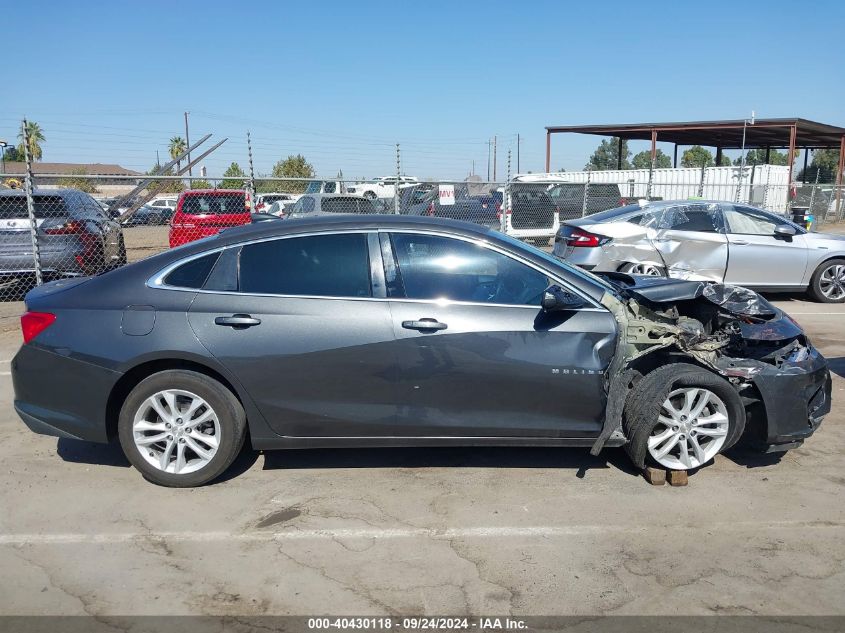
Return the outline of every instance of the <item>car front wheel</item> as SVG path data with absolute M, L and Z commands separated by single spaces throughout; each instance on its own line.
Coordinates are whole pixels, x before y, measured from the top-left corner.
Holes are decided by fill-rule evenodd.
M 142 381 L 132 390 L 122 406 L 118 422 L 118 435 L 124 452 L 131 463 L 151 482 L 170 487 L 187 487 L 203 485 L 218 477 L 231 465 L 243 445 L 246 426 L 245 414 L 242 406 L 232 392 L 219 382 L 201 373 L 182 370 L 167 370 L 152 375 Z
M 698 468 L 710 462 L 715 456 L 733 445 L 743 433 L 746 419 L 745 410 L 739 395 L 732 385 L 717 374 L 697 366 L 683 363 L 674 363 L 656 369 L 642 378 L 630 393 L 625 407 L 624 426 L 628 440 L 626 449 L 633 462 L 641 468 L 650 463 L 672 470 L 688 470 Z
M 845 259 L 836 259 L 824 263 L 817 268 L 811 279 L 809 290 L 810 295 L 817 301 L 825 303 L 840 303 L 845 302 Z

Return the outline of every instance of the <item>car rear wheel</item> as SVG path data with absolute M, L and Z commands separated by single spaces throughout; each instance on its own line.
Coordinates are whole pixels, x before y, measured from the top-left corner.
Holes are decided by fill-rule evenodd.
M 662 277 L 666 276 L 663 268 L 656 265 L 645 263 L 628 263 L 620 267 L 619 271 L 625 273 L 630 274 Z
M 147 217 L 147 222 L 146 220 L 147 225 L 160 225 L 162 222 L 162 216 L 158 214 L 152 214 Z
M 815 300 L 825 303 L 840 303 L 845 302 L 845 259 L 835 259 L 824 263 L 818 267 L 812 276 L 809 289 L 809 293 Z
M 187 487 L 203 485 L 215 479 L 229 467 L 242 447 L 246 432 L 246 423 L 244 409 L 232 392 L 219 382 L 203 374 L 182 370 L 165 370 L 142 380 L 130 393 L 123 404 L 118 422 L 118 435 L 124 452 L 131 463 L 149 480 L 157 484 L 172 487 Z
M 625 407 L 624 428 L 628 441 L 626 451 L 637 466 L 644 467 L 647 462 L 672 470 L 688 470 L 698 468 L 708 463 L 718 454 L 735 444 L 744 431 L 746 418 L 744 406 L 735 388 L 720 376 L 698 366 L 675 362 L 657 369 L 643 377 L 630 393 Z
M 370 200 L 375 200 L 377 197 L 376 193 L 371 191 L 367 191 L 362 194 L 363 199 L 364 198 Z

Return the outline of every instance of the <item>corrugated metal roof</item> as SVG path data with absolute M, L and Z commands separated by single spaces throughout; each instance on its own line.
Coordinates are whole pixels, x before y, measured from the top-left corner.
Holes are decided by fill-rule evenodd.
M 838 148 L 845 133 L 845 128 L 800 118 L 771 118 L 767 119 L 756 119 L 753 125 L 745 123 L 744 119 L 730 120 L 620 124 L 564 126 L 546 126 L 549 133 L 575 133 L 617 137 L 629 140 L 651 140 L 652 131 L 657 131 L 657 141 L 683 145 L 701 145 L 734 149 L 742 147 L 743 126 L 745 129 L 745 148 L 785 147 L 789 145 L 790 128 L 795 126 L 797 131 L 796 146 L 813 148 L 828 147 Z

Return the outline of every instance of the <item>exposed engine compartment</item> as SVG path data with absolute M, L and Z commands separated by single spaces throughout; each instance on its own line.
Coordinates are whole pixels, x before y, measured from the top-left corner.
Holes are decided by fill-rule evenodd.
M 616 295 L 606 294 L 602 302 L 614 315 L 620 327 L 616 353 L 609 369 L 607 383 L 608 403 L 606 420 L 602 435 L 592 449 L 595 454 L 613 433 L 621 433 L 622 412 L 627 394 L 637 376 L 639 360 L 660 350 L 675 356 L 685 357 L 724 376 L 739 392 L 779 375 L 814 372 L 823 360 L 795 321 L 755 292 L 741 287 L 713 282 L 677 280 L 633 276 L 620 273 L 600 273 L 620 291 Z

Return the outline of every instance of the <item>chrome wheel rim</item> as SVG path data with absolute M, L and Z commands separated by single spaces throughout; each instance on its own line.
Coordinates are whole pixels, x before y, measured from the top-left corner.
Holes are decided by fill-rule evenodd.
M 670 392 L 661 407 L 657 423 L 648 440 L 648 453 L 657 463 L 667 468 L 685 470 L 701 466 L 717 455 L 725 443 L 729 429 L 729 421 L 726 405 L 717 395 L 707 389 L 694 387 L 686 387 Z
M 664 276 L 660 268 L 654 265 L 645 263 L 641 263 L 639 264 L 629 264 L 627 272 L 633 274 L 649 276 Z
M 839 264 L 829 266 L 823 270 L 819 280 L 820 292 L 827 298 L 833 300 L 839 300 L 845 297 L 845 265 Z
M 135 413 L 133 424 L 133 438 L 136 447 L 146 461 L 160 471 L 180 475 L 196 472 L 206 466 L 216 455 L 221 438 L 221 427 L 216 413 L 204 399 L 189 391 L 173 389 L 156 392 L 144 401 Z

